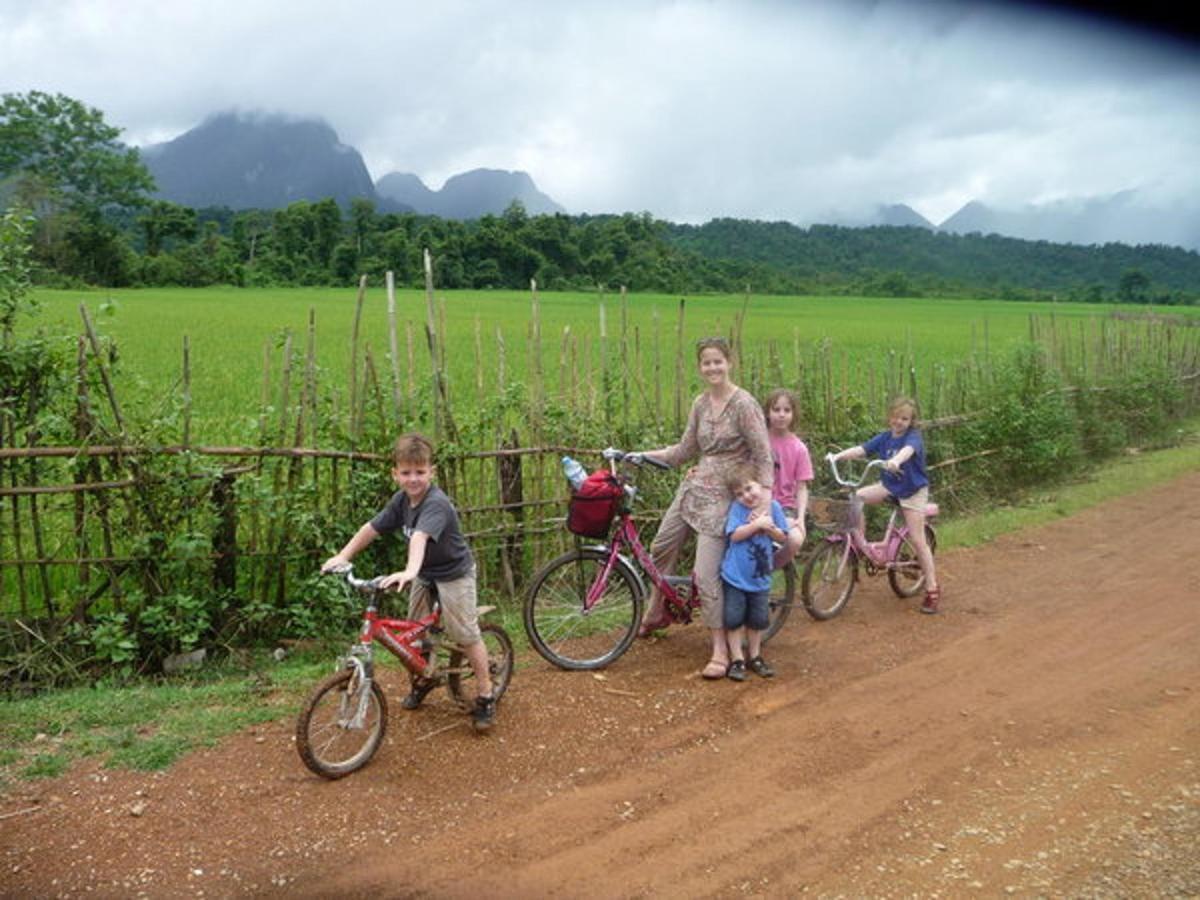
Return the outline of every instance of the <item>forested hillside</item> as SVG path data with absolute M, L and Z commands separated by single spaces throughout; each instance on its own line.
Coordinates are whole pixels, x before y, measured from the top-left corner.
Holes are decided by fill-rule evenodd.
M 280 209 L 192 208 L 152 197 L 156 184 L 135 150 L 122 146 L 100 112 L 70 98 L 36 92 L 0 95 L 0 208 L 24 210 L 34 219 L 33 278 L 44 284 L 141 285 L 346 285 L 365 274 L 378 282 L 390 270 L 403 286 L 423 283 L 423 251 L 432 252 L 438 288 L 525 288 L 533 278 L 545 289 L 627 288 L 632 291 L 804 294 L 961 296 L 1193 304 L 1200 300 L 1200 253 L 1161 246 L 1074 246 L 974 234 L 952 235 L 917 227 L 798 227 L 791 224 L 719 219 L 701 226 L 673 225 L 647 213 L 601 216 L 531 215 L 516 201 L 501 214 L 465 221 L 408 213 L 381 213 L 371 198 L 302 200 Z
M 1112 244 L 1092 247 L 1024 241 L 995 235 L 951 235 L 914 227 L 798 227 L 788 224 L 722 219 L 698 227 L 654 220 L 649 214 L 612 216 L 529 215 L 516 203 L 503 214 L 466 222 L 409 214 L 379 214 L 368 200 L 354 200 L 346 214 L 330 199 L 316 203 L 298 202 L 278 211 L 192 210 L 161 203 L 110 221 L 113 284 L 353 284 L 362 273 L 376 280 L 392 270 L 401 285 L 422 285 L 422 251 L 428 247 L 435 260 L 437 285 L 442 288 L 523 288 L 534 278 L 545 290 L 625 286 L 634 291 L 858 294 L 880 296 L 964 296 L 1131 302 L 1194 303 L 1200 300 L 1200 254 L 1177 248 Z M 98 266 L 75 274 L 91 281 L 103 269 Z
M 1022 240 L 995 235 L 959 235 L 912 227 L 848 228 L 818 225 L 805 229 L 783 222 L 768 223 L 719 218 L 701 226 L 669 225 L 670 240 L 680 247 L 710 258 L 759 263 L 798 281 L 820 284 L 833 274 L 840 280 L 868 280 L 883 272 L 891 293 L 908 292 L 927 294 L 965 286 L 988 292 L 1019 290 L 1095 298 L 1110 292 L 1138 296 L 1150 293 L 1147 283 L 1155 285 L 1159 294 L 1195 295 L 1200 287 L 1200 254 L 1174 247 L 1155 245 L 1133 247 L 1122 244 L 1087 246 Z M 1130 276 L 1130 272 L 1143 274 L 1146 280 Z

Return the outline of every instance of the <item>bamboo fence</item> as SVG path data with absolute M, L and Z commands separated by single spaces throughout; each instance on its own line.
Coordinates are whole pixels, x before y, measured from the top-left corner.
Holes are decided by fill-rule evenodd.
M 649 425 L 681 432 L 688 408 L 687 380 L 692 364 L 683 298 L 674 324 L 653 319 L 649 335 L 630 324 L 626 291 L 617 296 L 616 332 L 610 334 L 607 297 L 600 304 L 597 332 L 569 326 L 554 335 L 543 333 L 537 285 L 531 282 L 526 408 L 484 424 L 472 449 L 461 427 L 491 400 L 504 397 L 512 372 L 503 333 L 496 331 L 497 373 L 452 385 L 446 371 L 444 304 L 439 304 L 426 254 L 425 363 L 419 362 L 411 322 L 400 337 L 391 278 L 387 282 L 389 357 L 382 366 L 359 339 L 367 279 L 358 284 L 345 393 L 332 392 L 340 430 L 330 430 L 315 361 L 316 321 L 311 313 L 302 352 L 289 334 L 278 358 L 265 346 L 257 447 L 193 444 L 191 394 L 192 351 L 185 336 L 181 353 L 179 434 L 170 442 L 130 434 L 99 337 L 84 307 L 76 360 L 73 445 L 44 446 L 35 430 L 19 427 L 8 411 L 0 419 L 0 620 L 45 621 L 84 620 L 95 606 L 119 611 L 158 591 L 211 589 L 242 603 L 278 604 L 387 497 L 388 442 L 396 433 L 420 423 L 452 450 L 439 458 L 439 481 L 456 502 L 486 590 L 513 596 L 540 561 L 572 544 L 562 525 L 567 495 L 557 461 L 565 453 L 595 462 L 599 447 L 579 447 L 549 426 L 550 408 L 575 410 L 581 421 L 602 421 L 617 441 L 634 440 Z M 743 340 L 743 324 L 754 308 L 748 291 L 730 329 L 740 359 L 739 382 L 758 397 L 774 386 L 790 386 L 798 397 L 809 447 L 816 459 L 840 436 L 861 436 L 895 393 L 918 396 L 939 488 L 950 492 L 1001 448 L 986 448 L 955 457 L 947 434 L 978 419 L 980 390 L 993 378 L 986 321 L 971 354 L 961 363 L 920 367 L 910 346 L 889 353 L 865 372 L 829 342 L 803 348 L 798 331 L 749 346 Z M 1196 333 L 1167 320 L 1103 318 L 1062 322 L 1052 314 L 1029 318 L 1029 336 L 1076 385 L 1100 385 L 1104 377 L 1144 359 L 1160 360 L 1178 379 L 1191 411 L 1200 406 L 1200 360 Z M 643 517 L 654 520 L 671 491 L 667 483 L 647 489 Z M 477 319 L 473 336 L 479 357 L 487 336 Z M 331 433 L 341 434 L 341 447 L 320 447 Z

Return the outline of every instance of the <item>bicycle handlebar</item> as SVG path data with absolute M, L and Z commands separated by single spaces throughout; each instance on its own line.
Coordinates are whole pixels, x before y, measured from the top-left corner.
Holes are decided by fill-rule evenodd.
M 868 462 L 856 481 L 842 478 L 841 474 L 839 473 L 837 461 L 833 454 L 826 454 L 825 459 L 831 468 L 834 479 L 840 486 L 855 488 L 861 486 L 867 475 L 873 468 L 882 468 L 886 463 L 882 460 L 878 459 Z
M 363 592 L 380 592 L 381 588 L 381 583 L 386 576 L 379 576 L 369 579 L 361 579 L 353 575 L 353 563 L 348 563 L 343 566 L 328 570 L 325 574 L 341 576 L 351 587 Z
M 628 452 L 610 447 L 603 450 L 601 454 L 603 459 L 612 462 L 625 462 L 637 466 L 648 464 L 659 469 L 668 470 L 672 467 L 668 464 L 639 452 Z

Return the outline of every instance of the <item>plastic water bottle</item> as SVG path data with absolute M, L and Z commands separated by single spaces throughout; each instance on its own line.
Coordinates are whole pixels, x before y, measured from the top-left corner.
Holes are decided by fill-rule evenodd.
M 572 489 L 577 491 L 582 485 L 587 476 L 586 471 L 581 463 L 568 456 L 562 457 L 562 465 L 564 474 Z

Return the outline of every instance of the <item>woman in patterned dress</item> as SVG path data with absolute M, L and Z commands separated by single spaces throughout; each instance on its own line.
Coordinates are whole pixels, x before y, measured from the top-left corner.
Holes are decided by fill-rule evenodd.
M 724 524 L 732 498 L 727 485 L 728 475 L 736 466 L 750 463 L 759 483 L 769 488 L 773 483 L 773 467 L 767 427 L 761 407 L 752 395 L 731 382 L 732 350 L 724 338 L 706 338 L 697 343 L 698 367 L 707 389 L 694 400 L 683 436 L 676 445 L 642 453 L 675 467 L 698 457 L 698 463 L 688 471 L 662 521 L 650 549 L 656 565 L 666 574 L 673 571 L 682 546 L 690 534 L 696 534 L 695 574 L 701 601 L 702 619 L 711 632 L 712 654 L 702 673 L 708 679 L 724 678 L 730 657 L 722 621 L 723 597 L 719 571 L 725 545 Z M 638 634 L 644 638 L 670 624 L 660 593 L 654 590 Z

